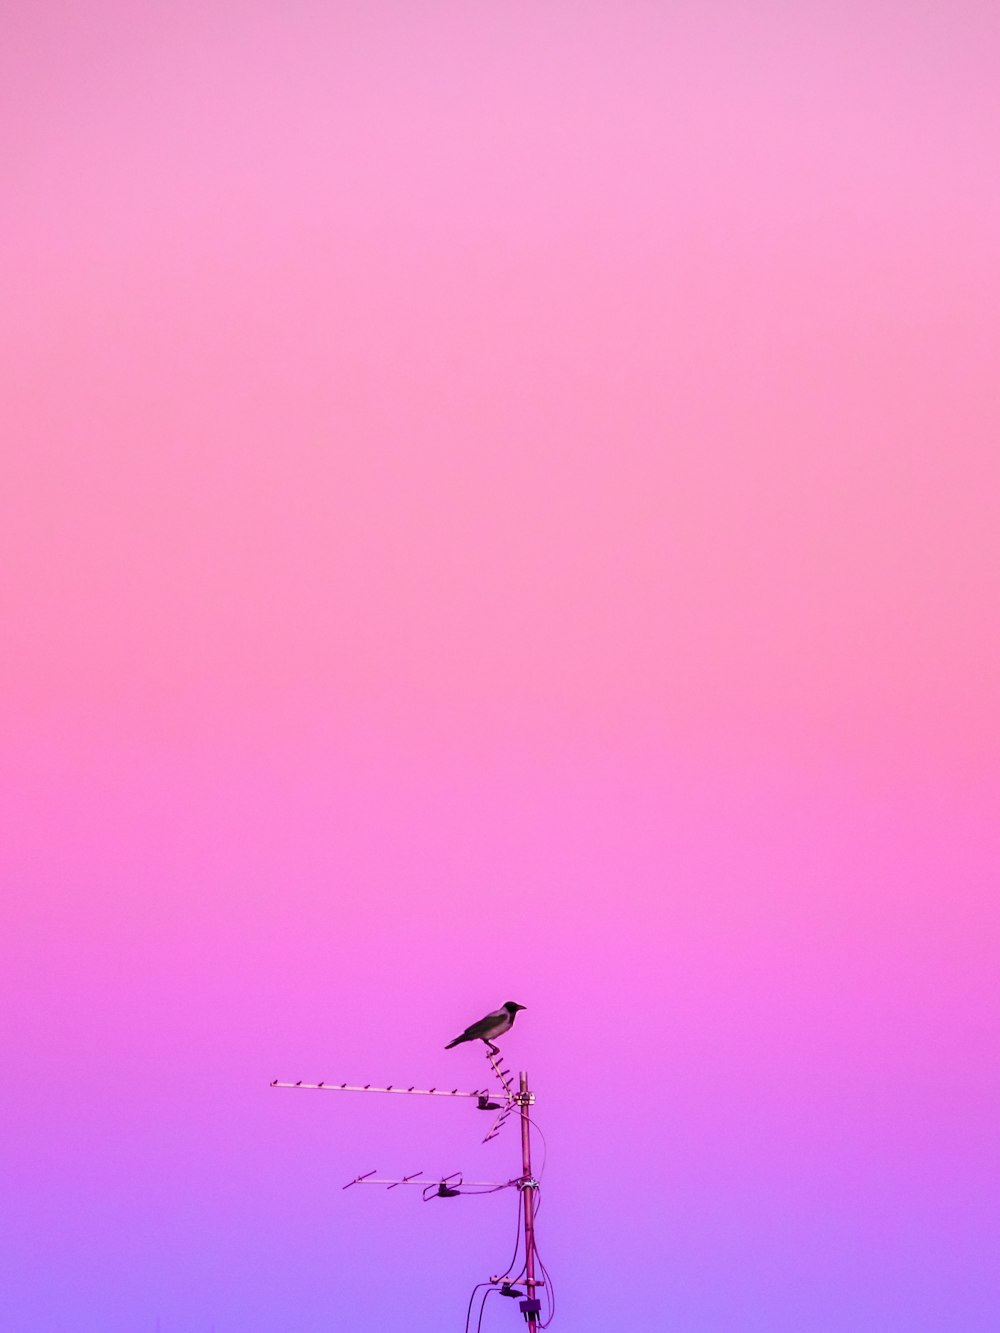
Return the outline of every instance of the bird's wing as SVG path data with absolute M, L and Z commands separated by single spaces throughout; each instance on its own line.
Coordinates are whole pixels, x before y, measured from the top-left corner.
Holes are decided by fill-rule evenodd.
M 506 1011 L 494 1011 L 466 1028 L 462 1034 L 462 1038 L 476 1039 L 492 1029 L 499 1021 L 506 1017 Z

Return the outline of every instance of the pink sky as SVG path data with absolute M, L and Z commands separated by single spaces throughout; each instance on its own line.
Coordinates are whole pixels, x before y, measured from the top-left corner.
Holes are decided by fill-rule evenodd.
M 514 1211 L 504 1198 L 434 1205 L 338 1187 L 361 1170 L 514 1171 L 515 1140 L 478 1148 L 479 1117 L 459 1106 L 412 1109 L 268 1091 L 269 1078 L 479 1082 L 481 1059 L 444 1041 L 503 998 L 526 1003 L 507 1054 L 532 1073 L 550 1153 L 540 1233 L 567 1330 L 621 1323 L 691 1333 L 874 1333 L 997 1328 L 997 1063 L 1000 474 L 998 11 L 984 4 L 235 4 L 70 4 L 3 5 L 0 380 L 5 465 L 0 497 L 3 1065 L 9 1081 L 0 1177 L 11 1333 L 300 1330 L 459 1327 L 471 1285 L 507 1261 Z M 488 1305 L 484 1330 L 519 1318 Z

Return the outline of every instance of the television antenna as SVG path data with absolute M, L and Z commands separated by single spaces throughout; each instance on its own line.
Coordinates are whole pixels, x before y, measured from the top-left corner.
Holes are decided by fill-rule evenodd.
M 520 1072 L 516 1088 L 510 1070 L 504 1067 L 501 1051 L 491 1042 L 486 1042 L 486 1057 L 497 1088 L 491 1093 L 489 1087 L 469 1090 L 437 1087 L 423 1088 L 402 1084 L 383 1085 L 271 1080 L 270 1087 L 298 1090 L 475 1099 L 477 1110 L 498 1112 L 482 1142 L 487 1143 L 499 1135 L 513 1113 L 519 1116 L 521 1135 L 521 1174 L 504 1181 L 467 1180 L 461 1171 L 436 1179 L 419 1171 L 399 1177 L 380 1177 L 374 1169 L 354 1177 L 343 1186 L 344 1191 L 356 1185 L 378 1185 L 390 1190 L 406 1186 L 420 1188 L 424 1203 L 436 1198 L 453 1198 L 463 1194 L 491 1194 L 514 1188 L 518 1193 L 518 1240 L 513 1261 L 505 1273 L 493 1275 L 474 1289 L 466 1322 L 468 1332 L 475 1293 L 486 1287 L 483 1303 L 492 1292 L 519 1299 L 519 1308 L 531 1333 L 548 1327 L 554 1315 L 554 1299 L 551 1281 L 538 1256 L 535 1237 L 535 1216 L 540 1185 L 531 1168 L 531 1109 L 535 1103 L 535 1094 L 530 1090 L 527 1072 Z M 540 1290 L 547 1298 L 547 1316 L 543 1322 Z M 521 1247 L 524 1255 L 521 1270 L 513 1273 Z M 521 1282 L 526 1291 L 517 1289 Z

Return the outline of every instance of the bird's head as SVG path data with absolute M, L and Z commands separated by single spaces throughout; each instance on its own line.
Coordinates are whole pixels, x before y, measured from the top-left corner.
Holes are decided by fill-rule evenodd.
M 516 1012 L 527 1007 L 515 1002 L 509 1001 L 504 1004 L 503 1008 L 507 1010 L 513 1018 Z

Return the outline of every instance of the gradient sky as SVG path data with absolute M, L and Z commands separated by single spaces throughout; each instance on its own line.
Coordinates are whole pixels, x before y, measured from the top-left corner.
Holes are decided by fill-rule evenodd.
M 695 1333 L 990 1333 L 999 1327 L 1000 837 L 1000 313 L 1000 9 L 987 3 L 468 3 L 0 3 L 3 483 L 0 487 L 0 862 L 1 1332 L 236 1333 L 461 1329 L 471 1286 L 508 1261 L 515 1205 L 507 1195 L 442 1203 L 339 1187 L 361 1170 L 506 1178 L 518 1169 L 515 1131 L 482 1148 L 483 1119 L 469 1105 L 273 1091 L 270 1078 L 479 1085 L 482 1057 L 444 1041 L 507 997 L 528 1005 L 504 1049 L 535 1083 L 547 1154 L 538 1242 L 559 1289 L 556 1330 L 640 1329 Z M 494 1301 L 482 1329 L 522 1327 L 515 1308 Z

